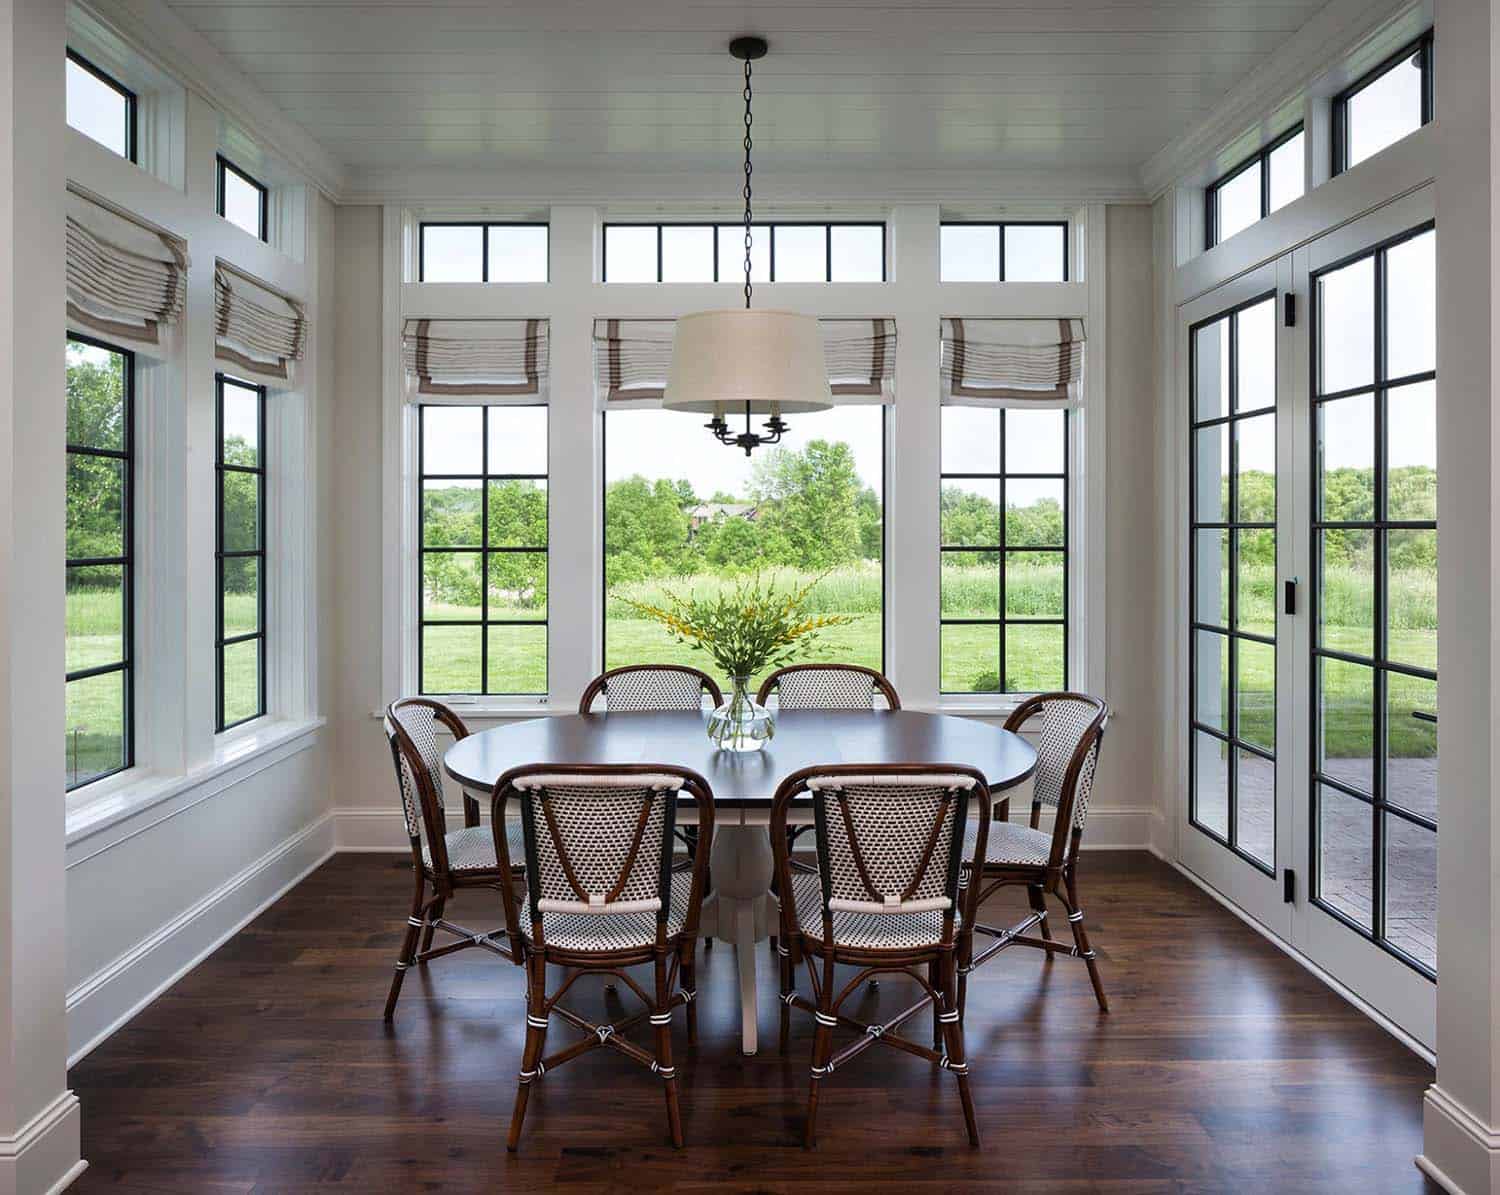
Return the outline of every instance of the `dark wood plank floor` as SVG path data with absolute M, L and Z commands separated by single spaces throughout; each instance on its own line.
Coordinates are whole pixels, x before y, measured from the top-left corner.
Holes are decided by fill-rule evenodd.
M 596 1051 L 549 1074 L 534 1092 L 519 1155 L 503 1151 L 524 1024 L 519 969 L 488 953 L 464 951 L 408 978 L 393 1032 L 379 1016 L 409 900 L 408 862 L 384 856 L 338 855 L 77 1066 L 70 1078 L 83 1103 L 83 1150 L 90 1163 L 79 1190 L 277 1192 L 337 1186 L 360 1191 L 578 1189 L 860 1189 L 892 1183 L 916 1190 L 1099 1191 L 1420 1192 L 1420 1101 L 1432 1070 L 1159 861 L 1127 853 L 1086 855 L 1080 885 L 1115 1011 L 1098 1016 L 1082 964 L 1015 948 L 978 973 L 970 993 L 969 1040 L 984 1147 L 967 1148 L 952 1077 L 891 1049 L 870 1050 L 826 1083 L 817 1152 L 798 1147 L 811 1026 L 798 1018 L 790 1056 L 778 1055 L 772 957 L 761 947 L 760 1027 L 768 1048 L 751 1060 L 739 1056 L 733 948 L 717 945 L 700 970 L 701 1042 L 694 1053 L 676 1031 L 687 1149 L 674 1153 L 666 1138 L 659 1081 L 612 1051 Z M 489 924 L 481 896 L 471 895 L 449 913 L 469 925 Z M 909 993 L 890 980 L 866 1000 L 890 1010 Z M 598 1014 L 606 998 L 597 986 L 578 1005 Z

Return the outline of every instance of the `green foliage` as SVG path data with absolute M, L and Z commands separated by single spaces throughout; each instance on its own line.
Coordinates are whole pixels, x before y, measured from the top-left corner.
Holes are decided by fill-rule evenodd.
M 998 545 L 1000 530 L 999 505 L 990 498 L 955 485 L 943 486 L 940 502 L 942 543 L 947 546 L 985 547 Z M 1010 546 L 1044 546 L 1061 547 L 1065 541 L 1065 523 L 1062 505 L 1055 498 L 1040 498 L 1025 506 L 1009 504 L 1005 513 L 1005 541 Z M 998 552 L 975 553 L 971 563 L 994 565 L 998 563 Z
M 676 575 L 687 571 L 692 552 L 689 543 L 689 522 L 682 494 L 687 482 L 673 483 L 663 479 L 652 482 L 637 474 L 609 485 L 605 505 L 605 577 L 608 586 L 649 577 Z
M 858 509 L 860 488 L 852 450 L 847 443 L 813 440 L 802 452 L 775 449 L 757 461 L 750 487 L 758 507 L 758 520 L 781 534 L 791 548 L 788 562 L 810 570 L 823 570 L 849 563 L 864 555 L 863 527 Z
M 124 465 L 114 458 L 68 454 L 66 485 L 66 553 L 71 559 L 124 555 Z M 70 343 L 67 356 L 67 441 L 72 446 L 122 450 L 126 444 L 124 373 L 115 359 L 100 362 L 98 350 L 87 351 Z M 71 581 L 75 585 L 108 585 L 117 569 L 78 569 Z

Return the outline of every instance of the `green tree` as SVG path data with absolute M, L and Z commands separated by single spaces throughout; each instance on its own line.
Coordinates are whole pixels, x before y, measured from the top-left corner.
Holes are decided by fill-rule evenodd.
M 792 549 L 794 563 L 805 569 L 826 569 L 854 561 L 862 555 L 861 525 L 857 507 L 860 485 L 850 445 L 814 439 L 803 451 L 775 450 L 756 465 L 750 486 L 762 520 L 785 536 Z
M 676 485 L 668 480 L 649 481 L 640 474 L 611 483 L 606 492 L 606 577 L 609 585 L 680 572 L 691 555 L 688 545 L 689 519 L 682 506 L 681 494 Z

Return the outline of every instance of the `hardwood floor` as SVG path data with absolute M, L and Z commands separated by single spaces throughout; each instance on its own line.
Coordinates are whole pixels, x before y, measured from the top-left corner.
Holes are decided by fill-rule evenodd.
M 972 977 L 967 1039 L 984 1147 L 968 1148 L 953 1078 L 916 1058 L 877 1046 L 825 1081 L 816 1152 L 798 1146 L 812 1035 L 811 1018 L 796 1016 L 790 1054 L 777 1053 L 773 957 L 759 950 L 761 1055 L 739 1056 L 733 948 L 718 943 L 700 963 L 700 1045 L 689 1051 L 679 1012 L 674 1031 L 687 1149 L 669 1147 L 659 1081 L 613 1051 L 595 1051 L 550 1073 L 534 1088 L 519 1155 L 503 1150 L 524 1029 L 521 970 L 484 951 L 465 951 L 408 976 L 392 1031 L 380 1016 L 409 901 L 409 861 L 385 856 L 336 856 L 77 1066 L 70 1077 L 83 1105 L 84 1191 L 279 1192 L 338 1186 L 357 1191 L 527 1189 L 848 1190 L 895 1183 L 912 1190 L 1175 1192 L 1430 1192 L 1411 1162 L 1421 1145 L 1421 1097 L 1432 1070 L 1165 865 L 1142 853 L 1086 853 L 1080 865 L 1080 891 L 1114 1011 L 1100 1017 L 1082 964 L 1013 948 Z M 474 928 L 492 924 L 482 896 L 463 894 L 447 915 Z M 899 1007 L 908 985 L 888 979 L 856 1016 Z M 586 1013 L 604 1011 L 597 982 L 575 1002 Z M 558 1046 L 572 1031 L 553 1027 Z

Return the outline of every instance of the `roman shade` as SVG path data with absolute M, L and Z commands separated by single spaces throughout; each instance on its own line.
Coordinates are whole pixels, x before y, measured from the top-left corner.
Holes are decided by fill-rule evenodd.
M 629 320 L 597 319 L 594 331 L 596 389 L 601 408 L 660 407 L 671 363 L 675 333 L 675 320 Z M 888 404 L 894 401 L 895 320 L 874 317 L 870 319 L 824 319 L 819 321 L 831 391 L 835 405 Z
M 160 345 L 162 330 L 179 320 L 185 305 L 188 258 L 184 241 L 141 223 L 112 205 L 104 205 L 70 189 L 66 195 L 65 268 L 68 326 L 82 333 L 93 333 L 126 347 L 146 347 Z
M 1084 336 L 1083 321 L 1075 319 L 976 319 L 944 318 L 941 322 L 942 347 L 940 368 L 943 404 L 993 407 L 1056 408 L 1075 406 L 1080 402 Z
M 465 401 L 486 400 L 492 402 L 535 403 L 546 399 L 549 362 L 549 321 L 542 319 L 508 320 L 440 320 L 414 319 L 405 321 L 402 338 L 402 358 L 408 399 L 461 399 Z
M 304 357 L 308 323 L 301 303 L 269 287 L 223 261 L 215 263 L 215 357 L 236 367 L 236 371 L 264 379 L 283 382 L 291 378 L 292 363 Z

